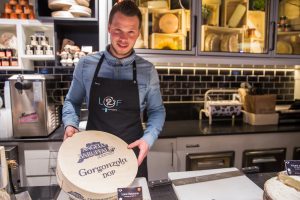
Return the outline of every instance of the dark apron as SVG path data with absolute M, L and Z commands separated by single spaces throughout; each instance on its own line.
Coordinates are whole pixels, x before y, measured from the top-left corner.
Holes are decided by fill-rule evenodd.
M 139 93 L 138 88 L 136 70 L 136 64 L 134 60 L 133 65 L 133 80 L 116 80 L 97 76 L 105 56 L 102 55 L 97 65 L 94 75 L 90 90 L 89 113 L 86 130 L 97 130 L 107 132 L 115 135 L 119 137 L 129 144 L 139 139 L 143 136 L 143 130 L 140 115 Z M 144 177 L 148 178 L 147 167 L 147 156 L 139 167 L 137 177 Z M 138 156 L 139 150 L 137 147 L 133 149 L 137 157 Z

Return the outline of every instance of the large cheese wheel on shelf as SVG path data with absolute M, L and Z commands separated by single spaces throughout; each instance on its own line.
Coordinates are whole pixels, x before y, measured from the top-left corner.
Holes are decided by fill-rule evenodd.
M 77 2 L 74 0 L 48 0 L 48 7 L 52 10 L 65 10 L 65 11 L 69 9 L 72 5 L 77 5 Z
M 167 13 L 160 17 L 159 22 L 159 27 L 162 32 L 167 33 L 174 33 L 178 30 L 179 22 L 179 21 L 177 16 L 171 13 Z
M 82 6 L 89 7 L 89 2 L 90 4 L 89 0 L 76 0 L 77 3 Z
M 298 176 L 289 176 L 284 172 L 280 172 L 282 173 L 279 173 L 278 177 L 274 177 L 268 180 L 264 185 L 264 200 L 299 200 L 300 198 L 300 191 L 296 189 L 298 188 L 299 190 L 300 184 L 300 177 Z
M 74 199 L 115 199 L 117 194 L 117 188 L 128 187 L 134 180 L 137 173 L 138 166 L 136 157 L 133 150 L 127 148 L 128 144 L 119 138 L 111 134 L 99 131 L 85 131 L 77 133 L 63 142 L 58 152 L 57 165 L 57 169 L 56 173 L 58 182 L 63 191 L 69 194 L 70 197 Z
M 53 17 L 64 18 L 74 18 L 74 15 L 68 11 L 55 11 L 51 13 L 52 18 Z

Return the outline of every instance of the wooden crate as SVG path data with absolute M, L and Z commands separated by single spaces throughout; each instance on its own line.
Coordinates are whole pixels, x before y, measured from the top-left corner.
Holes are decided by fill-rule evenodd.
M 138 3 L 138 5 L 142 7 L 146 7 L 150 9 L 150 13 L 152 9 L 166 9 L 170 10 L 170 0 L 139 0 Z M 158 5 L 155 5 L 155 3 L 158 3 Z M 165 5 L 167 6 L 162 6 Z
M 135 48 L 148 48 L 149 41 L 148 40 L 149 32 L 149 28 L 148 24 L 149 20 L 148 8 L 144 7 L 139 7 L 140 10 L 142 14 L 142 20 L 141 33 L 134 47 Z
M 219 26 L 219 20 L 220 10 L 221 0 L 202 0 L 202 6 L 206 5 L 211 11 L 211 15 L 208 19 L 208 20 L 207 24 L 210 25 L 215 26 Z
M 172 50 L 186 50 L 186 38 L 184 35 L 180 34 L 168 34 L 155 33 L 151 34 L 151 49 L 155 49 Z
M 164 10 L 156 9 L 152 11 L 152 24 L 153 22 L 152 31 L 154 33 L 163 33 L 163 32 L 159 26 L 159 22 L 160 18 L 164 16 L 166 14 L 174 14 L 178 19 L 178 29 L 173 33 L 181 34 L 185 36 L 187 35 L 187 25 L 185 13 L 185 9 L 166 10 Z

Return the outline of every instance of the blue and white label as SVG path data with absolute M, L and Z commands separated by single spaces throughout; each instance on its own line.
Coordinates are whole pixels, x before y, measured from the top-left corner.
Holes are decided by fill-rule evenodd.
M 288 175 L 295 175 L 300 176 L 300 160 L 286 160 L 285 163 L 286 170 Z
M 101 157 L 112 154 L 114 153 L 115 147 L 109 147 L 108 144 L 106 144 L 99 142 L 91 142 L 93 143 L 88 143 L 87 142 L 86 147 L 81 148 L 79 158 L 78 163 L 81 163 L 86 159 L 96 156 Z
M 102 99 L 101 98 L 100 96 L 99 99 L 99 105 L 103 108 L 101 109 L 105 111 L 103 112 L 114 111 L 118 111 L 118 108 L 122 102 L 122 100 L 118 99 L 113 98 L 115 97 L 108 96 Z

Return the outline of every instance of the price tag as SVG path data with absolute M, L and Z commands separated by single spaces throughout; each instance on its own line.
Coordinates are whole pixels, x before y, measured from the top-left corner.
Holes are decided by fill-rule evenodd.
M 143 200 L 142 193 L 142 187 L 130 187 L 126 188 L 118 188 L 118 200 Z
M 285 163 L 286 170 L 288 175 L 295 175 L 300 176 L 300 160 L 286 160 Z
M 93 47 L 91 46 L 82 46 L 81 49 L 81 51 L 88 53 L 92 53 L 93 49 Z

